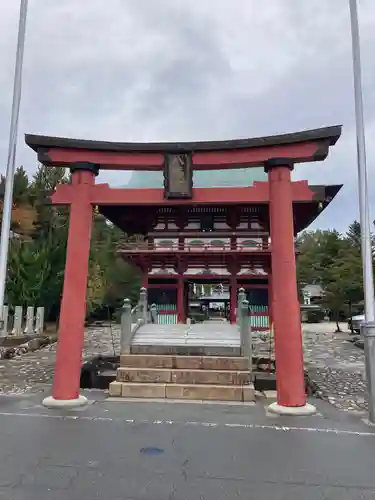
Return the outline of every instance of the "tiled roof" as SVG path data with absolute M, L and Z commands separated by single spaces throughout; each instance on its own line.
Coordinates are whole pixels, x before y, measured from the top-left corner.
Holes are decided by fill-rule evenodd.
M 263 167 L 255 168 L 242 168 L 230 170 L 204 170 L 194 171 L 194 175 L 193 179 L 194 187 L 242 187 L 251 186 L 254 181 L 267 181 L 267 175 L 264 171 Z M 160 171 L 134 171 L 128 183 L 125 187 L 132 188 L 159 188 L 163 187 L 163 173 Z

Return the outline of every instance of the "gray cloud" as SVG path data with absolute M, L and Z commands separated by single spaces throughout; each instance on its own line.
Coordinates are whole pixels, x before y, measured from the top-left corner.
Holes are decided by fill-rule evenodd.
M 318 220 L 316 226 L 343 228 L 357 216 L 356 161 L 349 16 L 347 2 L 339 0 L 322 1 L 268 0 L 262 3 L 255 0 L 202 0 L 196 3 L 185 0 L 116 0 L 64 1 L 30 0 L 24 73 L 24 87 L 20 123 L 18 163 L 23 163 L 31 173 L 36 167 L 35 155 L 23 143 L 24 132 L 112 140 L 179 140 L 222 139 L 266 135 L 339 123 L 344 124 L 344 134 L 326 162 L 299 166 L 294 174 L 296 179 L 307 178 L 314 183 L 345 183 L 345 188 L 335 202 Z M 9 2 L 2 7 L 0 51 L 3 70 L 0 74 L 0 152 L 3 166 L 6 158 L 19 2 Z M 360 1 L 362 50 L 371 197 L 375 206 L 374 179 L 375 148 L 371 139 L 375 131 L 375 60 L 371 54 L 375 41 L 375 5 L 369 0 Z M 121 185 L 126 181 L 128 173 L 102 173 L 99 180 Z

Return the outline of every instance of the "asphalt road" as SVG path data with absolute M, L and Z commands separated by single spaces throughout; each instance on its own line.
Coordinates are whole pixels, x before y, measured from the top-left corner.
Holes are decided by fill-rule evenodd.
M 84 410 L 64 413 L 43 409 L 36 399 L 3 397 L 0 401 L 0 499 L 13 500 L 96 500 L 204 500 L 243 499 L 272 500 L 375 499 L 375 430 L 357 420 L 328 413 L 308 419 L 269 417 L 263 407 L 166 403 L 112 403 L 97 401 Z

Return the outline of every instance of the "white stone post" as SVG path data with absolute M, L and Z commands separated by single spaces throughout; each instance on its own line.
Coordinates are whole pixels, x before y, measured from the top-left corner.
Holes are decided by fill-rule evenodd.
M 237 325 L 240 325 L 241 319 L 241 315 L 242 309 L 241 309 L 243 301 L 246 299 L 246 295 L 245 290 L 244 288 L 240 288 L 238 291 L 237 301 L 237 305 L 236 318 Z
M 146 288 L 142 287 L 140 291 L 139 304 L 139 319 L 142 319 L 145 325 L 147 322 L 147 310 L 148 306 L 147 301 L 147 292 Z
M 125 299 L 122 309 L 121 320 L 121 329 L 120 350 L 120 354 L 129 354 L 131 345 L 132 335 L 132 326 L 131 307 L 131 303 L 129 299 Z
M 9 307 L 7 306 L 3 306 L 2 323 L 2 327 L 0 333 L 0 337 L 6 337 L 8 334 L 8 323 L 9 311 Z
M 23 315 L 23 307 L 21 306 L 16 306 L 15 308 L 12 335 L 17 336 L 22 336 L 23 332 L 22 333 Z
M 38 335 L 42 335 L 44 330 L 44 314 L 45 308 L 43 307 L 37 307 L 36 313 L 35 328 L 35 334 Z
M 151 323 L 157 324 L 157 308 L 156 304 L 152 304 L 150 309 L 151 317 Z
M 26 323 L 24 331 L 25 336 L 26 335 L 33 335 L 34 333 L 34 317 L 35 307 L 33 306 L 29 306 L 27 307 L 26 316 Z
M 240 307 L 240 335 L 241 351 L 241 355 L 249 359 L 249 370 L 252 371 L 252 347 L 251 328 L 250 328 L 248 312 L 249 310 L 249 303 L 247 300 L 243 300 Z

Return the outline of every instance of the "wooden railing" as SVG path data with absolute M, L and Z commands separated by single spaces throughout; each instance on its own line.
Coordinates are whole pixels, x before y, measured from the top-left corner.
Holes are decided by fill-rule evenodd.
M 233 251 L 250 252 L 269 251 L 270 247 L 269 243 L 265 244 L 260 243 L 252 246 L 239 243 L 233 246 L 230 244 L 205 244 L 199 245 L 186 243 L 182 244 L 174 243 L 170 245 L 162 245 L 155 243 L 144 242 L 140 243 L 126 243 L 118 247 L 118 251 L 127 253 L 128 252 L 173 252 L 187 252 L 191 253 L 196 252 L 207 252 L 205 251 L 214 252 Z

